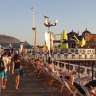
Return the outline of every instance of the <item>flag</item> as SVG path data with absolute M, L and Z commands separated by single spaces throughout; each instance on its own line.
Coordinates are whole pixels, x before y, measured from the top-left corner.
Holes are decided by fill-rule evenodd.
M 46 45 L 50 53 L 50 45 L 51 47 L 50 42 L 50 33 L 49 32 L 45 32 L 45 39 Z
M 45 39 L 46 45 L 48 48 L 48 49 L 50 53 L 50 49 L 53 48 L 53 42 L 55 38 L 55 35 L 53 33 L 49 32 L 45 32 Z

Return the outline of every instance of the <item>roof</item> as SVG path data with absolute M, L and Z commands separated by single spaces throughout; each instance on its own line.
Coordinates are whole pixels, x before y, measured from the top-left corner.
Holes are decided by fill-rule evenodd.
M 78 36 L 78 33 L 77 33 L 72 30 L 72 31 L 67 34 L 68 35 L 70 35 L 75 36 L 73 35 Z
M 86 30 L 82 33 L 91 33 L 91 32 L 87 30 L 87 27 Z
M 26 41 L 24 42 L 23 43 L 25 48 L 32 48 L 32 46 Z

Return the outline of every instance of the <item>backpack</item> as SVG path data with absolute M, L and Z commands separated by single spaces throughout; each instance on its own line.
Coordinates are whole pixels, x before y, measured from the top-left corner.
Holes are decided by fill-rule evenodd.
M 4 71 L 5 68 L 4 63 L 2 59 L 0 59 L 0 74 L 3 70 Z

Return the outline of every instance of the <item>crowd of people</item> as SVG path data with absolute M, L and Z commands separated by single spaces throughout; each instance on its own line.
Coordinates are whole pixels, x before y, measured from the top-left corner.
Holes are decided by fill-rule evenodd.
M 65 70 L 61 70 L 63 69 L 59 67 L 58 64 L 57 65 L 54 61 L 52 64 L 52 61 L 51 63 L 49 59 L 46 63 L 47 64 L 43 64 L 42 66 L 42 62 L 38 63 L 39 61 L 39 59 L 38 59 L 36 64 L 37 64 L 38 69 L 37 67 L 36 69 L 40 70 L 39 71 L 37 76 L 43 73 L 43 77 L 45 73 L 46 75 L 46 72 L 44 72 L 44 68 L 48 73 L 49 74 L 47 79 L 45 80 L 47 80 L 49 85 L 55 85 L 53 84 L 57 82 L 59 83 L 59 87 L 58 85 L 58 83 L 56 87 L 58 87 L 60 91 L 60 94 L 68 94 L 65 96 L 74 96 L 72 95 L 77 96 L 86 96 L 84 95 L 88 96 L 85 94 L 90 94 L 90 96 L 96 96 L 95 88 L 96 86 L 96 79 L 94 82 L 95 82 L 93 87 L 92 84 L 88 84 L 88 80 L 87 79 L 89 78 L 85 77 L 87 78 L 84 82 L 84 84 L 80 84 L 84 81 L 82 80 L 84 79 L 78 78 L 78 72 L 74 71 L 71 71 L 69 72 Z M 59 95 L 62 96 L 64 95 Z M 92 82 L 94 81 L 90 81 Z M 39 67 L 38 66 L 39 64 Z M 89 86 L 86 86 L 87 85 Z M 85 92 L 82 92 L 83 91 Z
M 2 50 L 2 52 L 0 54 L 0 67 L 1 71 L 0 69 L 1 73 L 0 71 L 1 85 L 1 89 L 5 90 L 6 88 L 7 78 L 9 75 L 10 74 L 14 74 L 15 76 L 15 86 L 16 90 L 18 90 L 20 78 L 21 63 L 21 59 L 20 61 L 21 58 L 20 55 L 19 55 L 17 50 L 13 52 L 11 51 L 13 50 Z

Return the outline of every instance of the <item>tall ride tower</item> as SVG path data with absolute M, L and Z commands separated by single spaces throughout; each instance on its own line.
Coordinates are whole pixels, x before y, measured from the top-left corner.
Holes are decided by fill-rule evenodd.
M 34 33 L 34 48 L 36 48 L 36 28 L 34 20 L 34 7 L 30 8 L 32 9 L 32 29 Z

